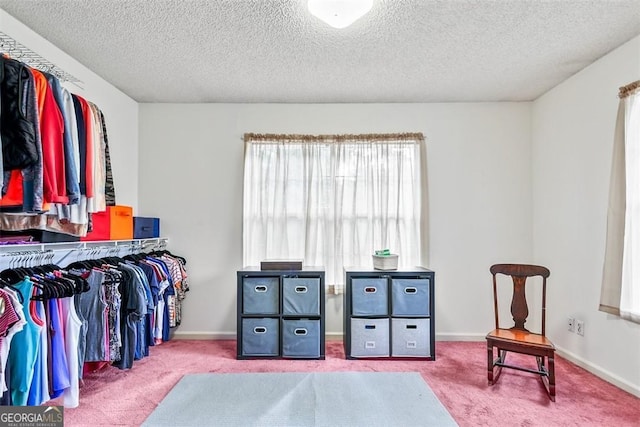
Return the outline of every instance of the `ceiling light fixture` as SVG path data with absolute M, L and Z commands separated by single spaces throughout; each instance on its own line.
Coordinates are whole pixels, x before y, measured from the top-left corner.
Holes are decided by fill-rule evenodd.
M 310 13 L 333 27 L 339 29 L 347 27 L 370 11 L 373 4 L 373 0 L 308 0 L 308 8 Z

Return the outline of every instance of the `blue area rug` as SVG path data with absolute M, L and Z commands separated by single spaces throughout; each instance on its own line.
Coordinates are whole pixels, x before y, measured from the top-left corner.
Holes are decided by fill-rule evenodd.
M 457 424 L 418 373 L 338 372 L 324 373 L 253 373 L 231 374 L 186 374 L 174 387 L 144 423 L 144 427 L 159 426 L 250 426 L 281 427 L 287 426 L 304 427 L 371 427 L 456 426 Z

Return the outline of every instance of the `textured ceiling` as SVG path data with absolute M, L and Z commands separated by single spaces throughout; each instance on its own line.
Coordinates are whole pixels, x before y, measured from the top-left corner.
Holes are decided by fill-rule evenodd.
M 304 0 L 0 0 L 0 7 L 139 102 L 292 102 L 297 103 L 356 102 L 526 101 L 534 99 L 573 74 L 640 33 L 640 0 L 374 0 L 373 10 L 350 27 L 338 31 L 308 14 Z

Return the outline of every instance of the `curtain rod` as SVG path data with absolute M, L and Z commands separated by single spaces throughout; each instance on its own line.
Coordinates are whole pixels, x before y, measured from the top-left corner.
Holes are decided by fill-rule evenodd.
M 640 88 L 640 80 L 639 80 L 626 85 L 619 88 L 619 93 L 618 95 L 620 99 L 622 99 L 630 95 Z
M 10 36 L 3 32 L 0 32 L 0 52 L 4 52 L 11 58 L 20 61 L 33 68 L 52 74 L 60 80 L 78 85 L 84 82 L 54 64 L 20 43 Z
M 379 134 L 353 134 L 331 135 L 315 135 L 293 134 L 265 134 L 245 133 L 243 140 L 245 141 L 291 141 L 296 142 L 300 141 L 309 142 L 339 142 L 359 140 L 378 141 L 399 141 L 409 139 L 414 139 L 420 141 L 424 141 L 424 135 L 421 133 L 401 133 Z

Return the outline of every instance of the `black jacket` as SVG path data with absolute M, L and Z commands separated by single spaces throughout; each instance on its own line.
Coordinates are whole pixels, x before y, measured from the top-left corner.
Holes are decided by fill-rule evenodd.
M 26 65 L 18 61 L 0 55 L 0 136 L 2 145 L 3 165 L 4 171 L 26 168 L 35 164 L 39 161 L 38 152 L 36 145 L 37 141 L 35 124 L 26 118 L 26 110 L 36 102 L 34 95 L 34 82 L 33 77 Z

